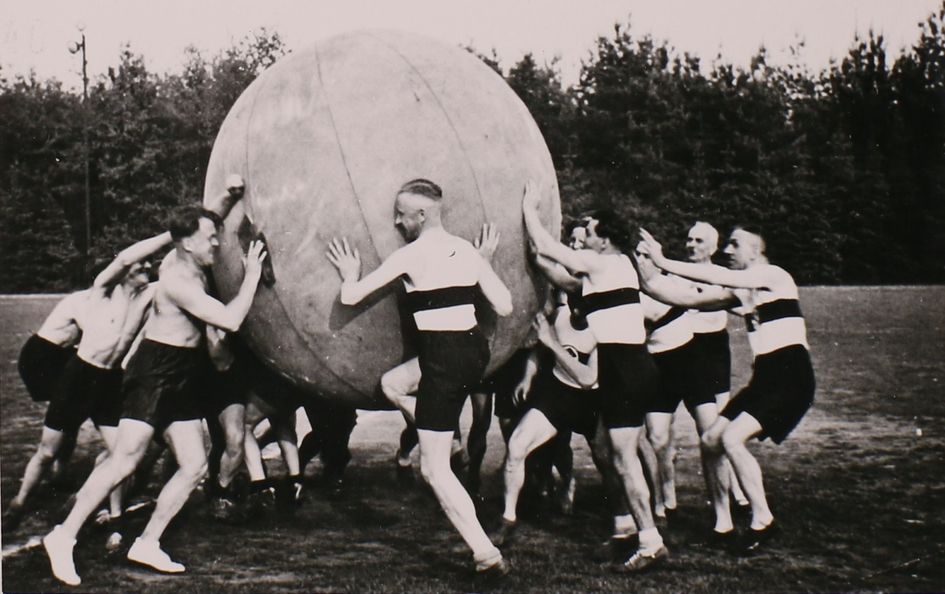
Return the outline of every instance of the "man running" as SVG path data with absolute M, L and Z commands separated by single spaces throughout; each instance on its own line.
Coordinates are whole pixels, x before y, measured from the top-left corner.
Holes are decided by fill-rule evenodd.
M 729 257 L 729 268 L 669 260 L 663 255 L 661 245 L 645 230 L 641 230 L 642 242 L 639 249 L 651 257 L 655 265 L 667 272 L 697 281 L 731 288 L 747 324 L 749 341 L 754 357 L 752 378 L 747 386 L 727 404 L 716 421 L 706 432 L 702 439 L 706 446 L 726 453 L 751 505 L 753 519 L 740 547 L 747 553 L 756 550 L 777 531 L 777 527 L 766 497 L 760 465 L 747 448 L 747 440 L 770 438 L 779 445 L 800 421 L 814 401 L 815 380 L 806 337 L 806 325 L 799 306 L 797 287 L 791 275 L 780 267 L 770 264 L 765 254 L 765 244 L 759 233 L 738 227 L 732 233 L 724 252 Z
M 418 361 L 421 373 L 415 411 L 420 445 L 421 473 L 430 485 L 448 518 L 472 550 L 479 575 L 504 575 L 509 569 L 500 552 L 491 542 L 477 519 L 473 502 L 450 467 L 450 447 L 462 407 L 470 391 L 480 383 L 489 358 L 488 343 L 478 326 L 474 304 L 478 288 L 498 315 L 512 313 L 511 294 L 489 264 L 471 243 L 445 231 L 441 221 L 442 191 L 438 185 L 423 178 L 405 183 L 396 196 L 394 223 L 408 243 L 390 255 L 376 270 L 359 280 L 361 264 L 358 251 L 350 248 L 346 239 L 334 239 L 329 246 L 328 258 L 338 269 L 342 279 L 341 302 L 346 305 L 355 305 L 372 293 L 399 278 L 404 278 L 408 308 L 412 311 L 419 333 Z
M 144 339 L 129 363 L 123 383 L 125 401 L 117 433 L 114 455 L 95 468 L 76 496 L 76 502 L 66 519 L 42 539 L 54 576 L 67 585 L 79 585 L 81 580 L 75 569 L 73 554 L 76 536 L 87 518 L 110 491 L 136 469 L 155 431 L 162 431 L 177 460 L 179 468 L 161 491 L 151 518 L 128 552 L 128 560 L 168 573 L 179 573 L 185 570 L 183 565 L 172 560 L 160 547 L 159 541 L 165 529 L 205 474 L 207 462 L 203 439 L 202 414 L 195 391 L 207 355 L 202 346 L 205 323 L 233 332 L 238 330 L 251 306 L 260 277 L 265 254 L 261 243 L 252 242 L 245 260 L 244 279 L 234 299 L 226 305 L 207 295 L 206 268 L 213 264 L 218 245 L 217 226 L 232 205 L 232 194 L 221 199 L 214 213 L 194 206 L 181 209 L 171 218 L 169 227 L 174 249 L 164 258 L 150 316 L 144 328 Z

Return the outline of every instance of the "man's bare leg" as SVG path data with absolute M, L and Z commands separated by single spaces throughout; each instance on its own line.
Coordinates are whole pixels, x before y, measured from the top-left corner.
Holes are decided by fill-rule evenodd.
M 739 506 L 746 507 L 750 505 L 746 496 L 741 486 L 729 461 L 725 457 L 724 462 L 726 468 L 725 472 L 729 474 L 730 493 Z M 716 394 L 716 400 L 718 411 L 721 412 L 725 407 L 731 397 L 730 391 Z
M 665 556 L 662 538 L 655 526 L 653 515 L 650 507 L 649 494 L 641 463 L 637 453 L 643 427 L 621 427 L 609 429 L 609 431 L 614 450 L 614 461 L 615 467 L 623 483 L 624 488 L 634 519 L 639 530 L 639 550 L 627 563 L 640 556 L 653 558 L 661 553 Z
M 128 559 L 146 565 L 163 572 L 175 573 L 184 572 L 184 566 L 171 560 L 169 556 L 160 548 L 160 539 L 171 520 L 177 514 L 206 473 L 207 467 L 207 460 L 204 446 L 202 424 L 200 420 L 173 421 L 165 430 L 164 435 L 176 458 L 178 465 L 178 469 L 159 494 L 155 508 L 141 535 L 132 546 L 128 553 Z
M 673 448 L 671 447 L 672 435 L 671 427 L 674 413 L 656 412 L 651 412 L 646 415 L 647 438 L 652 446 L 654 452 L 658 470 L 656 474 L 658 478 L 652 487 L 661 494 L 655 498 L 658 503 L 655 507 L 655 516 L 665 518 L 667 511 L 674 511 L 676 507 L 675 490 L 675 469 Z
M 729 482 L 729 475 L 731 469 L 721 447 L 709 447 L 702 438 L 715 423 L 718 418 L 718 411 L 716 403 L 706 403 L 696 407 L 694 416 L 697 430 L 700 436 L 700 450 L 704 475 L 707 487 L 715 514 L 716 519 L 714 531 L 720 534 L 729 534 L 734 528 L 731 515 L 729 496 L 730 487 Z
M 70 585 L 78 585 L 81 581 L 75 571 L 73 552 L 76 536 L 82 525 L 108 495 L 114 487 L 131 474 L 143 456 L 154 432 L 154 428 L 145 422 L 132 419 L 122 419 L 119 423 L 116 439 L 115 453 L 107 458 L 103 463 L 96 466 L 76 496 L 76 502 L 64 522 L 44 537 L 43 543 L 50 560 L 53 573 L 58 580 Z
M 36 452 L 30 459 L 25 469 L 23 477 L 19 491 L 11 501 L 10 506 L 20 508 L 24 506 L 29 495 L 40 481 L 43 475 L 52 464 L 65 440 L 64 433 L 55 429 L 43 426 L 40 442 Z
M 220 459 L 219 475 L 217 479 L 220 487 L 225 493 L 243 462 L 244 452 L 245 406 L 240 403 L 233 403 L 222 410 L 218 416 L 219 423 L 223 429 L 225 441 L 225 448 Z
M 472 421 L 467 438 L 467 449 L 469 460 L 466 477 L 466 485 L 470 492 L 478 494 L 480 486 L 481 474 L 481 468 L 487 449 L 487 435 L 491 425 L 493 406 L 493 398 L 491 393 L 481 392 L 475 392 L 470 395 L 472 407 Z
M 542 412 L 532 408 L 525 415 L 514 431 L 509 441 L 507 455 L 504 467 L 505 488 L 504 497 L 504 508 L 501 528 L 494 538 L 495 545 L 501 545 L 509 541 L 517 521 L 517 507 L 519 496 L 525 481 L 525 461 L 528 455 L 538 447 L 552 439 L 557 433 L 556 429 Z
M 501 553 L 490 541 L 478 520 L 472 500 L 450 468 L 450 452 L 453 432 L 418 429 L 420 445 L 421 473 L 431 487 L 448 518 L 471 549 L 478 569 L 491 567 L 502 560 Z
M 762 428 L 759 422 L 752 416 L 743 412 L 724 429 L 721 436 L 721 442 L 746 495 L 751 505 L 752 511 L 751 530 L 761 530 L 771 524 L 774 519 L 766 498 L 761 467 L 747 448 L 747 441 L 760 433 Z

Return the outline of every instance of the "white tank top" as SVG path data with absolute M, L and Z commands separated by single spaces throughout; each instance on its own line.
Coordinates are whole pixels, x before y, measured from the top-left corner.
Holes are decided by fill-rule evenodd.
M 799 306 L 797 287 L 790 275 L 778 267 L 771 265 L 767 265 L 778 270 L 789 282 L 775 290 L 765 289 L 736 289 L 734 292 L 743 305 L 734 310 L 745 318 L 750 346 L 755 357 L 794 345 L 800 345 L 809 349 L 806 337 L 806 325 Z
M 586 313 L 588 323 L 599 344 L 620 344 L 643 345 L 646 339 L 642 307 L 640 303 L 639 280 L 635 267 L 628 256 L 621 254 L 609 254 L 601 256 L 608 259 L 606 270 L 595 272 L 593 280 L 585 275 L 582 281 L 582 308 Z
M 692 309 L 688 312 L 692 329 L 695 334 L 707 334 L 721 332 L 727 329 L 728 318 L 728 314 L 725 310 L 717 311 L 703 311 L 696 309 Z M 698 291 L 703 287 L 714 287 L 714 285 L 692 282 L 692 284 Z
M 451 238 L 450 242 L 443 242 L 436 254 L 427 254 L 428 268 L 424 275 L 422 289 L 414 285 L 407 279 L 403 280 L 406 290 L 406 305 L 413 315 L 419 331 L 462 331 L 471 329 L 477 325 L 474 302 L 478 293 L 478 276 L 481 258 L 477 250 L 468 242 L 459 238 Z
M 656 300 L 644 293 L 641 298 L 648 334 L 646 345 L 648 352 L 655 354 L 670 351 L 683 346 L 693 340 L 693 332 L 691 324 L 691 319 L 684 308 L 669 305 Z

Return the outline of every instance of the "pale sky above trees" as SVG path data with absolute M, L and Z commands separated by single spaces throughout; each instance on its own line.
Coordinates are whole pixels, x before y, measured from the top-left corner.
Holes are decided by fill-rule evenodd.
M 452 43 L 472 46 L 484 54 L 494 48 L 506 68 L 531 51 L 540 63 L 560 57 L 559 67 L 566 85 L 576 80 L 582 58 L 586 60 L 597 36 L 611 36 L 614 23 L 630 21 L 634 35 L 650 34 L 678 49 L 699 55 L 707 66 L 719 53 L 725 62 L 745 67 L 761 45 L 766 45 L 771 63 L 785 63 L 789 58 L 788 47 L 805 41 L 799 58 L 815 71 L 844 56 L 856 33 L 865 34 L 870 28 L 885 35 L 889 52 L 895 54 L 918 39 L 917 24 L 941 7 L 941 0 L 672 0 L 281 0 L 266 2 L 255 0 L 162 0 L 36 0 L 5 2 L 0 20 L 0 66 L 5 77 L 34 70 L 39 78 L 55 77 L 70 87 L 80 86 L 80 60 L 67 51 L 68 44 L 80 38 L 76 27 L 83 24 L 88 38 L 89 74 L 94 78 L 116 63 L 122 43 L 130 42 L 132 51 L 144 56 L 150 71 L 178 71 L 190 44 L 209 56 L 264 27 L 281 35 L 290 48 L 299 48 L 317 40 L 355 29 L 388 28 L 412 31 Z

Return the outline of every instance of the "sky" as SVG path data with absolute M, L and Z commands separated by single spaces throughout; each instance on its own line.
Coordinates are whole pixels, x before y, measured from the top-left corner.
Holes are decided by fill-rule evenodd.
M 789 59 L 788 47 L 805 42 L 799 58 L 814 72 L 845 55 L 857 31 L 864 35 L 870 28 L 885 35 L 888 51 L 895 55 L 918 39 L 918 24 L 942 6 L 942 0 L 401 0 L 21 0 L 0 0 L 0 66 L 5 77 L 34 71 L 40 79 L 57 78 L 71 88 L 81 85 L 81 58 L 68 52 L 69 43 L 80 40 L 82 26 L 87 39 L 89 77 L 96 78 L 117 62 L 122 45 L 129 42 L 133 51 L 144 56 L 149 69 L 156 72 L 179 72 L 187 45 L 196 47 L 207 57 L 264 28 L 279 33 L 290 48 L 300 48 L 337 34 L 360 29 L 396 29 L 414 32 L 455 44 L 470 45 L 485 54 L 494 49 L 506 69 L 530 51 L 542 63 L 556 59 L 565 84 L 576 82 L 582 60 L 587 61 L 598 36 L 612 36 L 614 23 L 630 21 L 633 35 L 649 34 L 679 50 L 699 55 L 707 66 L 719 53 L 726 62 L 745 67 L 761 45 L 767 47 L 770 62 L 783 63 Z

